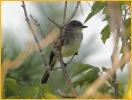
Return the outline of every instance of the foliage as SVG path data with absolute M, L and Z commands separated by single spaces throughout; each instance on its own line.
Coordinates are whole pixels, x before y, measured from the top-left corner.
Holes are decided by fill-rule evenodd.
M 40 84 L 41 78 L 45 70 L 42 65 L 43 63 L 40 56 L 38 52 L 34 51 L 36 52 L 32 52 L 20 66 L 19 68 L 13 70 L 9 70 L 6 77 L 4 81 L 4 85 L 3 98 L 60 98 L 56 92 L 58 88 L 59 89 L 63 91 L 65 92 L 63 93 L 70 93 L 70 89 L 65 81 L 63 74 L 61 69 L 56 70 L 52 71 L 50 78 L 47 84 L 43 85 Z M 99 68 L 99 66 L 95 66 L 87 64 L 83 64 L 82 62 L 72 62 L 72 63 L 68 65 L 67 70 L 70 77 L 71 77 L 72 83 L 74 87 L 77 91 L 78 95 L 82 95 L 82 94 L 86 88 L 88 86 L 91 84 L 99 77 L 100 73 L 107 73 L 108 68 L 104 67 L 102 68 L 102 72 Z M 6 43 L 6 46 L 3 46 L 2 51 L 2 64 L 8 56 L 12 60 L 16 58 L 20 51 L 19 45 L 15 42 L 12 45 L 11 43 L 13 39 L 9 39 L 8 43 Z M 107 5 L 103 2 L 97 1 L 92 6 L 91 11 L 88 15 L 85 21 L 85 23 L 88 21 L 98 13 L 99 13 L 104 10 L 104 9 Z M 109 23 L 107 23 L 101 31 L 100 33 L 102 42 L 105 44 L 106 42 L 109 38 L 112 33 L 110 29 Z M 112 80 L 107 80 L 107 82 L 111 85 L 106 84 L 101 87 L 98 91 L 100 93 L 107 93 L 111 96 L 113 97 L 114 96 Z M 130 47 L 130 30 L 131 22 L 130 24 L 131 19 L 129 15 L 128 18 L 124 20 L 123 20 L 126 31 L 127 42 Z M 119 97 L 123 97 L 125 90 L 124 84 L 120 83 L 119 84 Z M 47 55 L 49 55 L 51 46 L 50 48 L 50 46 L 43 50 L 44 53 L 45 51 Z M 128 5 L 128 3 L 120 3 L 120 6 L 124 6 Z M 109 17 L 105 14 L 105 20 L 103 21 L 108 21 Z M 123 47 L 122 45 L 120 52 L 121 53 L 123 53 Z M 102 15 L 104 15 L 103 12 Z M 7 51 L 9 50 L 10 52 Z M 59 66 L 54 66 L 57 67 Z
M 88 15 L 85 21 L 86 22 L 96 14 L 102 10 L 105 6 L 105 3 L 103 3 L 99 1 L 98 1 L 94 3 L 91 9 L 91 11 Z
M 104 44 L 106 41 L 109 37 L 111 32 L 110 33 L 109 25 L 106 25 L 102 31 L 101 32 L 102 37 L 101 38 Z

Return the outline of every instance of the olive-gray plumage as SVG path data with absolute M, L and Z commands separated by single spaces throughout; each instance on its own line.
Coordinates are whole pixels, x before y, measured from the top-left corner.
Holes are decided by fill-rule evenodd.
M 56 57 L 54 53 L 55 46 L 56 48 L 59 43 L 60 45 L 60 40 L 58 39 L 62 38 L 61 39 L 62 46 L 61 53 L 63 57 L 67 57 L 72 55 L 78 52 L 79 49 L 83 38 L 82 29 L 87 27 L 88 26 L 83 26 L 83 24 L 81 22 L 74 20 L 64 26 L 64 28 L 63 28 L 61 36 L 56 39 L 53 44 L 53 51 L 51 52 L 49 64 L 50 70 L 52 70 L 56 61 Z M 49 76 L 49 74 L 47 70 L 44 74 L 43 79 L 42 77 L 41 83 L 43 84 L 47 83 Z

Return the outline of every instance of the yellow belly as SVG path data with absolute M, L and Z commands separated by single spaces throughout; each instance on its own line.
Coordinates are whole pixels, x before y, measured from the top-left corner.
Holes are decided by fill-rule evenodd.
M 62 47 L 61 53 L 63 57 L 67 57 L 72 55 L 77 52 L 78 52 L 78 50 L 80 47 L 81 41 L 74 41 L 74 43 L 69 44 L 71 45 L 66 45 Z

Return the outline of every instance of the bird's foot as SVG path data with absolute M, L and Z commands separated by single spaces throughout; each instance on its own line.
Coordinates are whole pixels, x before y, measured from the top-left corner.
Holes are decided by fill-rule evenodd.
M 52 69 L 55 70 L 62 68 L 63 67 L 57 67 L 55 68 Z M 63 63 L 65 68 L 67 67 L 67 63 Z
M 76 52 L 75 55 L 78 55 L 78 52 Z
M 66 66 L 67 68 L 67 63 L 63 63 L 65 68 Z
M 61 68 L 63 67 L 55 67 L 57 68 L 53 68 L 52 70 L 56 70 Z

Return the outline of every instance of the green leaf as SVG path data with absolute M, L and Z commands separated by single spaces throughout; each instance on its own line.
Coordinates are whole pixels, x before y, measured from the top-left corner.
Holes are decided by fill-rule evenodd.
M 42 84 L 40 87 L 43 92 L 46 93 L 51 92 L 51 91 L 48 86 L 47 84 Z
M 104 44 L 108 38 L 109 38 L 111 33 L 110 30 L 109 25 L 106 25 L 102 31 L 101 30 L 101 35 L 102 35 L 101 39 L 103 42 Z
M 43 95 L 47 98 L 53 99 L 57 99 L 57 98 L 54 94 L 50 93 L 46 93 Z
M 83 73 L 81 73 L 77 75 L 73 78 L 73 83 L 74 87 L 78 86 L 79 85 L 83 85 L 83 83 L 87 82 L 87 84 L 91 84 L 92 82 L 98 78 L 98 74 L 100 70 L 98 70 L 100 69 L 95 67 L 93 68 L 92 68 L 88 70 Z
M 126 29 L 127 38 L 131 38 L 130 37 L 131 30 L 130 32 L 131 24 L 131 18 L 129 18 L 124 21 L 124 25 Z
M 98 75 L 99 70 L 100 72 L 99 68 L 88 64 L 76 63 L 78 62 L 74 63 L 73 63 L 68 66 L 67 69 L 69 75 L 72 79 L 73 82 L 72 82 L 75 87 L 78 85 L 81 85 L 85 83 L 85 82 L 90 83 L 94 81 L 97 77 Z
M 68 70 L 68 74 L 72 77 L 76 76 L 76 75 L 81 73 L 89 69 L 94 68 L 94 66 L 87 64 L 77 63 L 74 63 L 70 64 L 70 66 L 66 69 Z
M 127 44 L 129 49 L 129 51 L 131 47 L 130 42 L 127 42 Z M 120 50 L 120 53 L 123 53 L 123 43 Z
M 5 89 L 5 97 L 9 97 L 12 96 L 17 95 L 18 91 L 18 87 L 17 86 L 16 80 L 12 79 L 6 79 L 5 82 L 5 87 L 4 85 Z
M 129 1 L 120 1 L 119 4 L 124 5 L 130 5 L 132 3 Z
M 106 84 L 104 84 L 98 91 L 102 93 L 108 93 L 108 92 L 112 87 L 113 86 L 109 86 Z
M 18 93 L 19 91 L 19 98 L 35 98 L 37 95 L 39 91 L 39 90 L 38 86 L 23 86 L 21 87 L 20 85 L 19 89 Z
M 39 89 L 40 89 L 40 91 L 39 95 L 41 95 L 41 98 L 49 98 L 52 99 L 50 98 L 54 99 L 57 98 L 51 91 L 48 86 L 47 84 L 42 84 Z
M 85 21 L 86 22 L 92 17 L 99 12 L 105 7 L 105 3 L 103 2 L 98 1 L 94 3 L 92 7 L 92 10 L 88 15 Z

